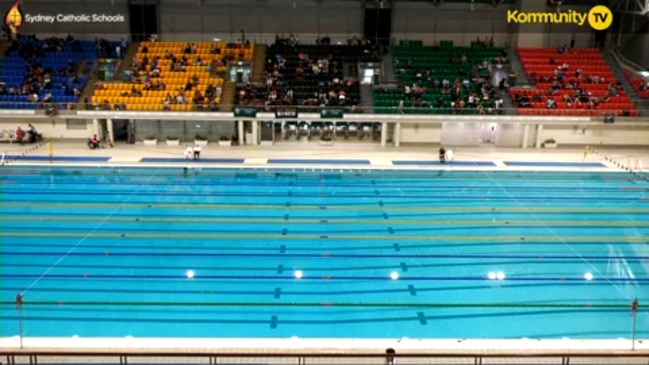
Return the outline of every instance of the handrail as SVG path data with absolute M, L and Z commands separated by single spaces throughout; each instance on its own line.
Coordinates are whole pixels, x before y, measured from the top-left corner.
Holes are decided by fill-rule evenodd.
M 621 50 L 615 45 L 611 47 L 612 54 L 620 66 L 621 66 L 635 72 L 641 71 L 645 69 L 645 68 L 636 63 L 632 61 L 627 59 L 621 52 Z
M 158 349 L 135 348 L 97 349 L 51 349 L 43 350 L 26 348 L 28 349 L 6 349 L 0 350 L 0 356 L 67 356 L 74 357 L 78 356 L 89 357 L 129 356 L 136 357 L 184 357 L 193 358 L 210 356 L 232 358 L 236 357 L 257 358 L 338 358 L 385 358 L 385 353 L 372 351 L 354 350 L 347 352 L 343 349 L 339 350 L 306 352 L 302 350 L 281 349 L 275 352 L 267 352 L 247 351 L 239 349 L 229 352 L 209 349 L 193 348 L 184 351 L 178 348 Z M 541 350 L 501 350 L 486 349 L 482 350 L 428 350 L 424 352 L 398 352 L 395 357 L 404 358 L 525 358 L 553 357 L 590 358 L 596 357 L 611 358 L 617 357 L 624 358 L 649 358 L 649 350 L 555 350 L 551 351 Z

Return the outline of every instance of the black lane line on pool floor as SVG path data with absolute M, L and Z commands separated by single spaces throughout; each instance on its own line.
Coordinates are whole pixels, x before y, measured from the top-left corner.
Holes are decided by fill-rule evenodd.
M 408 268 L 405 262 L 402 262 L 401 261 L 400 266 L 402 270 L 402 271 L 407 272 L 408 270 Z
M 277 272 L 279 274 L 283 274 L 284 270 L 284 265 L 280 265 L 282 264 L 278 265 Z
M 417 296 L 417 293 L 415 288 L 414 285 L 408 285 L 408 289 L 411 296 Z
M 417 314 L 419 321 L 421 325 L 428 325 L 426 317 L 423 312 L 417 312 Z
M 271 318 L 270 324 L 270 328 L 272 329 L 276 329 L 278 325 L 278 317 L 277 315 L 273 315 Z
M 281 293 L 281 288 L 277 287 L 276 289 L 275 287 L 274 294 L 274 298 L 276 299 L 280 299 Z
M 394 250 L 398 252 L 401 251 L 401 248 L 399 244 L 398 243 L 394 243 Z
M 285 245 L 281 245 L 279 249 L 279 252 L 282 253 L 286 253 L 286 247 Z

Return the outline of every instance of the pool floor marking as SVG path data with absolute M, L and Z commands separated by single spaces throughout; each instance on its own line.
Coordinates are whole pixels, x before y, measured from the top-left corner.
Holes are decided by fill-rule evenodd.
M 414 285 L 408 285 L 408 290 L 411 296 L 417 296 L 417 293 L 415 288 Z
M 394 250 L 398 252 L 401 250 L 400 245 L 398 243 L 394 243 Z
M 417 312 L 418 319 L 421 325 L 427 325 L 428 323 L 426 317 L 423 312 Z
M 273 315 L 271 318 L 270 324 L 270 328 L 272 329 L 276 329 L 278 325 L 278 317 L 277 315 Z
M 639 285 L 649 285 L 649 277 L 643 278 L 615 278 L 597 277 L 590 279 L 582 277 L 550 277 L 546 276 L 536 277 L 522 277 L 508 276 L 505 281 L 512 282 L 560 282 L 587 283 L 596 282 L 605 283 L 609 282 L 624 283 L 633 283 Z M 468 281 L 472 282 L 487 281 L 497 284 L 494 280 L 484 276 L 402 276 L 397 280 L 410 281 L 443 282 L 460 281 Z M 201 275 L 196 279 L 211 280 L 268 280 L 272 281 L 287 280 L 295 280 L 294 275 L 285 275 L 281 276 L 273 275 Z M 105 275 L 95 274 L 91 278 L 114 280 L 170 280 L 174 281 L 187 279 L 186 275 Z M 340 281 L 393 281 L 392 277 L 382 276 L 333 276 L 328 275 L 324 276 L 304 276 L 300 280 L 321 281 L 335 280 Z M 78 274 L 49 274 L 45 275 L 27 274 L 2 274 L 0 277 L 7 279 L 28 279 L 32 278 L 53 279 L 84 279 L 84 275 Z
M 559 213 L 579 213 L 590 212 L 613 213 L 649 213 L 649 208 L 579 207 L 532 207 L 528 208 L 518 207 L 460 207 L 456 206 L 444 207 L 398 206 L 386 206 L 380 201 L 380 208 L 374 205 L 363 205 L 353 206 L 353 210 L 374 211 L 378 210 L 387 211 L 426 211 L 439 212 L 450 211 L 473 212 L 536 212 Z M 291 205 L 288 201 L 285 205 L 249 205 L 243 204 L 239 205 L 225 204 L 144 204 L 124 204 L 120 209 L 141 209 L 145 208 L 168 209 L 243 209 L 247 210 L 256 209 L 275 209 L 289 208 L 297 210 L 320 210 L 324 209 L 337 210 L 350 210 L 350 205 Z M 83 208 L 93 207 L 102 208 L 118 207 L 119 203 L 71 203 L 49 202 L 0 202 L 0 207 L 50 207 Z
M 288 231 L 287 229 L 283 229 L 282 231 L 282 235 L 285 236 L 287 235 Z
M 286 253 L 286 247 L 285 245 L 281 245 L 280 248 L 280 253 Z
M 169 233 L 164 234 L 156 233 L 129 233 L 128 235 L 116 233 L 60 232 L 13 232 L 1 231 L 0 237 L 65 237 L 70 238 L 74 237 L 115 238 L 127 238 L 176 239 L 255 239 L 259 240 L 270 239 L 317 239 L 321 238 L 349 240 L 386 240 L 386 235 L 335 235 L 301 234 L 284 235 L 272 234 L 191 234 Z M 557 242 L 556 237 L 544 236 L 532 236 L 528 237 L 514 236 L 488 236 L 478 235 L 474 236 L 460 235 L 391 235 L 389 239 L 422 241 L 431 240 L 464 241 L 497 242 L 515 242 L 519 241 L 534 242 Z M 643 237 L 609 237 L 595 236 L 585 237 L 565 237 L 561 240 L 568 242 L 611 243 L 609 242 L 645 243 L 649 242 L 649 238 Z
M 403 272 L 407 272 L 408 270 L 408 268 L 405 262 L 401 262 L 400 265 L 401 269 Z
M 97 222 L 101 221 L 112 222 L 130 222 L 134 221 L 145 223 L 177 222 L 188 223 L 241 223 L 249 224 L 253 223 L 284 224 L 288 221 L 297 224 L 313 224 L 356 225 L 360 224 L 369 225 L 373 224 L 382 225 L 386 224 L 385 220 L 390 218 L 384 213 L 382 219 L 336 218 L 331 219 L 313 218 L 290 218 L 288 214 L 281 218 L 187 218 L 183 217 L 163 218 L 147 218 L 119 217 L 104 218 L 100 216 L 93 217 L 83 216 L 29 216 L 0 215 L 0 222 L 20 221 L 37 222 Z M 541 221 L 523 220 L 519 221 L 503 220 L 437 220 L 432 218 L 427 220 L 415 219 L 391 219 L 389 224 L 406 225 L 415 225 L 420 226 L 425 225 L 436 226 L 445 225 L 500 226 L 505 225 L 516 226 L 545 226 L 624 227 L 649 227 L 649 221 L 565 221 L 547 220 Z M 394 227 L 388 227 L 390 234 L 394 233 Z M 286 234 L 284 229 L 281 234 Z
M 284 270 L 284 265 L 278 265 L 277 272 L 279 274 L 283 274 Z
M 277 287 L 276 289 L 275 287 L 274 294 L 274 298 L 276 299 L 280 299 L 281 293 L 281 288 Z

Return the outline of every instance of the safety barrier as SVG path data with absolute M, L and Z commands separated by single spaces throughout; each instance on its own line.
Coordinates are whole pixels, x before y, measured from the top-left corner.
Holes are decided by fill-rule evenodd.
M 480 365 L 488 363 L 492 365 L 503 364 L 556 364 L 569 365 L 573 359 L 580 363 L 603 364 L 646 364 L 649 359 L 649 351 L 632 352 L 628 351 L 521 351 L 478 350 L 468 351 L 432 351 L 428 353 L 398 352 L 391 348 L 382 353 L 378 351 L 340 351 L 332 352 L 277 350 L 273 352 L 250 352 L 240 349 L 231 352 L 172 348 L 168 350 L 159 349 L 151 350 L 129 348 L 127 349 L 97 350 L 0 350 L 0 356 L 5 357 L 8 365 L 27 364 L 32 365 L 54 363 L 113 364 L 127 365 L 131 360 L 135 363 L 150 364 L 159 363 L 164 358 L 162 363 L 207 364 L 258 364 L 263 363 L 301 365 L 315 364 L 322 365 L 357 364 L 395 364 L 399 361 L 410 364 L 443 364 L 458 363 Z M 74 358 L 81 358 L 82 363 Z
M 53 145 L 51 141 L 47 140 L 44 140 L 30 146 L 28 149 L 23 151 L 19 154 L 15 155 L 8 159 L 6 152 L 2 152 L 2 156 L 0 162 L 0 166 L 4 166 L 14 162 L 18 160 L 22 157 L 28 156 L 30 154 L 40 149 L 45 146 L 47 146 L 49 151 L 50 163 L 52 162 L 53 152 Z
M 612 163 L 615 166 L 619 168 L 628 172 L 638 179 L 642 180 L 649 181 L 649 176 L 643 174 L 644 167 L 641 159 L 638 158 L 634 161 L 633 168 L 631 159 L 628 159 L 626 165 L 617 161 L 617 160 L 594 148 L 587 146 L 584 153 L 584 160 L 586 160 L 587 156 L 592 153 L 599 156 L 603 157 L 605 161 Z

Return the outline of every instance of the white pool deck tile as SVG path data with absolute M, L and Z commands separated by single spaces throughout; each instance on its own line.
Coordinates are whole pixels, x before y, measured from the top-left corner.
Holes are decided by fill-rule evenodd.
M 637 168 L 641 164 L 646 172 L 649 165 L 649 149 L 600 149 L 584 157 L 584 147 L 564 148 L 554 150 L 482 147 L 456 148 L 455 161 L 489 161 L 495 164 L 491 167 L 440 165 L 394 166 L 392 161 L 435 161 L 438 157 L 435 147 L 403 146 L 399 148 L 362 144 L 339 144 L 334 148 L 308 144 L 280 144 L 273 146 L 246 146 L 223 148 L 208 146 L 203 149 L 202 158 L 244 158 L 243 164 L 175 163 L 139 163 L 142 157 L 183 158 L 185 146 L 174 147 L 164 145 L 152 146 L 117 144 L 111 149 L 90 150 L 81 143 L 54 142 L 54 156 L 99 156 L 112 157 L 108 162 L 94 163 L 58 162 L 52 165 L 101 166 L 175 166 L 228 167 L 315 169 L 403 169 L 462 170 L 573 171 L 608 172 L 623 171 L 630 164 Z M 408 339 L 237 339 L 107 338 L 28 338 L 23 341 L 24 349 L 61 351 L 72 349 L 92 351 L 100 349 L 121 353 L 126 350 L 165 352 L 187 352 L 270 353 L 381 353 L 384 349 L 392 347 L 398 352 L 423 353 L 492 354 L 533 353 L 554 354 L 570 353 L 574 354 L 629 353 L 632 345 L 630 339 L 602 340 L 564 339 L 544 340 Z M 274 158 L 344 160 L 362 159 L 371 161 L 369 165 L 333 165 L 325 166 L 290 164 L 284 165 L 268 164 L 268 160 Z M 580 360 L 580 364 L 646 364 L 649 356 L 649 338 L 636 341 L 634 354 L 646 357 L 640 360 L 626 359 L 598 359 Z M 605 167 L 569 167 L 507 166 L 506 161 L 557 162 L 602 162 Z M 0 348 L 17 349 L 21 346 L 18 337 L 0 338 Z M 27 151 L 30 146 L 0 145 L 0 150 L 10 155 Z M 437 360 L 427 359 L 426 364 L 475 363 L 472 359 Z M 549 362 L 533 359 L 523 361 L 511 359 L 511 363 L 524 364 L 556 363 L 556 358 Z M 49 165 L 49 162 L 11 161 L 9 165 Z M 47 148 L 29 151 L 29 155 L 48 156 Z M 227 361 L 227 363 L 260 362 L 249 358 L 242 361 Z M 357 363 L 361 360 L 341 359 L 340 363 Z M 407 359 L 403 359 L 400 364 L 413 363 Z
M 312 144 L 297 144 L 284 143 L 271 146 L 241 146 L 225 148 L 216 146 L 203 147 L 202 158 L 236 158 L 245 159 L 243 164 L 201 162 L 200 166 L 221 167 L 270 166 L 274 168 L 319 167 L 419 169 L 432 169 L 493 170 L 495 167 L 484 167 L 440 165 L 423 165 L 395 166 L 392 161 L 436 161 L 439 155 L 433 146 L 423 146 L 381 147 L 377 145 L 358 143 L 341 143 L 334 148 Z M 455 161 L 488 161 L 496 164 L 495 169 L 524 170 L 589 170 L 606 169 L 623 170 L 630 165 L 634 168 L 642 165 L 644 171 L 648 171 L 649 161 L 649 149 L 601 149 L 592 151 L 584 160 L 584 147 L 578 147 L 547 150 L 541 149 L 499 148 L 487 146 L 483 147 L 458 147 L 455 151 Z M 110 157 L 109 162 L 97 163 L 66 163 L 64 164 L 95 165 L 101 164 L 116 165 L 134 164 L 145 166 L 138 160 L 145 157 L 172 158 L 183 158 L 185 146 L 169 146 L 163 145 L 153 146 L 118 144 L 113 148 L 90 150 L 82 143 L 66 142 L 53 142 L 53 156 L 79 156 Z M 353 164 L 349 165 L 336 164 L 317 166 L 310 164 L 291 164 L 283 165 L 267 163 L 269 159 L 288 159 L 350 160 L 370 160 L 370 165 Z M 553 162 L 600 162 L 611 168 L 578 167 L 578 166 L 557 168 L 532 166 L 506 166 L 506 161 Z M 10 155 L 20 154 L 29 150 L 28 155 L 48 156 L 48 147 L 35 149 L 31 146 L 9 144 L 0 146 L 0 151 Z M 183 161 L 172 163 L 152 163 L 151 165 L 185 166 L 192 163 Z M 11 161 L 12 164 L 48 164 L 48 162 L 18 161 Z

